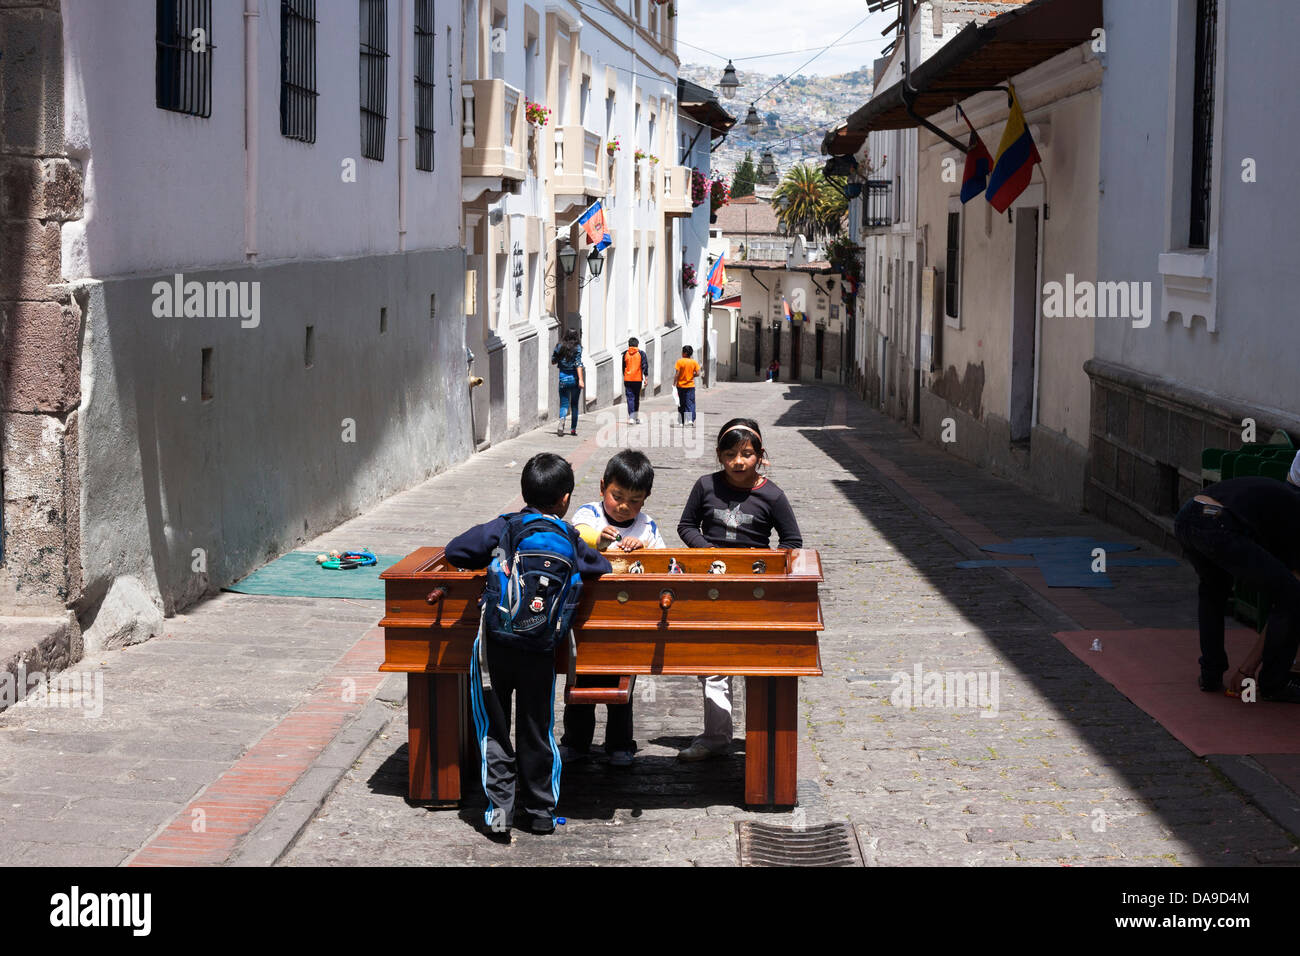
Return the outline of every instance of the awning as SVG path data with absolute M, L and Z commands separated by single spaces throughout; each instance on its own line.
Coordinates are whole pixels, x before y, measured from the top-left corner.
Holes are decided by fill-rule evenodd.
M 712 91 L 679 77 L 677 89 L 678 109 L 702 125 L 711 128 L 713 137 L 729 131 L 736 124 L 736 118 L 728 113 L 722 107 Z
M 908 92 L 915 115 L 930 118 L 976 92 L 998 86 L 1018 74 L 1092 38 L 1094 30 L 1102 27 L 1102 0 L 1033 0 L 981 24 L 972 21 L 931 57 L 911 70 L 911 84 L 916 93 Z M 823 138 L 822 153 L 833 155 L 855 155 L 871 130 L 905 129 L 922 125 L 908 110 L 903 79 L 874 97 Z

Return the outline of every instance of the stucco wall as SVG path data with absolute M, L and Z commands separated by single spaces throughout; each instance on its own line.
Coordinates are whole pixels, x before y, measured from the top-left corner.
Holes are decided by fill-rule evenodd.
M 1300 26 L 1300 7 L 1278 0 L 1258 4 L 1220 3 L 1219 10 L 1225 46 L 1215 68 L 1223 75 L 1222 100 L 1214 105 L 1223 132 L 1214 141 L 1214 161 L 1220 171 L 1219 192 L 1211 214 L 1211 230 L 1217 232 L 1217 331 L 1211 334 L 1199 319 L 1190 329 L 1157 313 L 1148 329 L 1099 322 L 1095 336 L 1098 357 L 1192 388 L 1206 389 L 1227 401 L 1286 410 L 1300 409 L 1300 380 L 1289 358 L 1300 353 L 1300 326 L 1292 318 L 1290 278 L 1295 275 L 1292 164 L 1300 143 L 1300 129 L 1288 120 L 1298 104 L 1295 86 L 1280 81 L 1276 65 L 1293 60 L 1293 39 Z M 1187 169 L 1191 153 L 1175 150 L 1168 160 L 1172 11 L 1194 16 L 1195 3 L 1106 3 L 1105 16 L 1108 46 L 1101 116 L 1101 181 L 1099 270 L 1105 274 L 1151 282 L 1158 304 L 1161 290 L 1158 255 L 1185 242 L 1185 234 L 1168 241 L 1166 204 L 1187 202 L 1185 193 L 1172 185 L 1169 170 Z M 1242 182 L 1242 161 L 1255 160 L 1258 181 Z M 1180 53 L 1185 67 L 1189 53 L 1185 44 Z
M 212 4 L 212 116 L 198 119 L 155 106 L 155 3 L 151 0 L 63 0 L 68 151 L 85 161 L 87 212 L 85 222 L 63 233 L 65 275 L 69 278 L 101 278 L 177 267 L 234 264 L 245 262 L 245 166 L 244 35 L 242 2 Z M 412 36 L 401 34 L 398 5 L 389 4 L 387 106 L 384 161 L 361 158 L 358 86 L 358 9 L 355 3 L 320 4 L 317 14 L 317 142 L 305 145 L 280 134 L 280 3 L 259 0 L 257 66 L 256 252 L 262 262 L 398 252 L 398 134 L 400 101 L 414 65 Z M 414 134 L 407 159 L 407 249 L 445 248 L 457 242 L 459 205 L 436 200 L 459 192 L 459 26 L 451 6 L 435 5 L 435 170 L 427 173 L 414 168 Z M 452 28 L 453 76 L 447 76 L 447 27 Z M 343 163 L 355 162 L 355 181 L 345 181 Z
M 238 318 L 156 318 L 154 283 L 172 279 L 167 275 L 86 283 L 76 291 L 86 315 L 81 378 L 85 404 L 80 457 L 82 540 L 87 605 L 94 605 L 117 575 L 131 574 L 156 589 L 170 612 L 471 453 L 461 311 L 463 250 L 185 274 L 189 281 L 260 282 L 261 322 L 245 329 Z M 212 399 L 201 399 L 202 349 L 212 348 Z M 307 325 L 314 326 L 314 363 L 305 367 Z M 206 574 L 194 571 L 196 547 L 205 550 Z M 387 308 L 387 331 L 380 333 L 380 308 Z M 432 294 L 437 294 L 438 316 L 429 316 Z M 353 422 L 355 441 L 346 441 L 347 419 Z

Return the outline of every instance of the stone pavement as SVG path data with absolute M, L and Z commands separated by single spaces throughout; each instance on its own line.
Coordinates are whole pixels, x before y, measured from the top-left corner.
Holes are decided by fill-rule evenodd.
M 791 497 L 807 546 L 820 550 L 825 568 L 823 678 L 801 680 L 800 808 L 792 813 L 754 814 L 739 806 L 743 765 L 739 755 L 702 765 L 680 765 L 672 754 L 700 725 L 699 691 L 693 679 L 656 678 L 651 699 L 636 702 L 637 763 L 621 772 L 600 761 L 565 769 L 559 811 L 568 821 L 552 838 L 516 833 L 513 846 L 494 845 L 471 827 L 484 802 L 473 793 L 460 813 L 406 805 L 406 767 L 404 710 L 345 776 L 282 862 L 291 866 L 333 863 L 460 864 L 546 863 L 722 865 L 735 863 L 734 822 L 747 819 L 794 824 L 853 821 L 871 863 L 1177 865 L 1293 862 L 1295 854 L 1290 836 L 1055 640 L 1051 632 L 1085 626 L 1191 625 L 1194 577 L 1188 568 L 1123 568 L 1112 591 L 1056 593 L 1065 610 L 1046 600 L 1037 571 L 957 570 L 956 561 L 980 555 L 972 540 L 1063 534 L 1129 539 L 1085 515 L 1072 515 L 928 447 L 837 388 L 733 383 L 702 395 L 701 425 L 708 440 L 725 419 L 743 413 L 761 421 L 774 463 L 773 478 Z M 1000 677 L 998 715 L 982 717 L 977 709 L 892 707 L 893 674 L 922 671 L 977 671 Z M 646 507 L 676 545 L 675 517 L 692 483 L 711 463 L 688 449 L 655 447 L 656 487 Z M 608 448 L 578 467 L 579 501 L 592 497 Z M 491 504 L 464 518 L 476 521 L 502 508 L 508 487 Z M 551 441 L 528 437 L 517 460 Z
M 1194 577 L 1188 568 L 1117 568 L 1115 590 L 1050 594 L 1036 571 L 955 568 L 986 540 L 1066 533 L 1131 540 L 1086 515 L 1070 514 L 931 448 L 838 388 L 736 383 L 701 392 L 699 432 L 664 428 L 668 399 L 646 403 L 653 426 L 639 432 L 658 474 L 647 508 L 676 545 L 675 522 L 692 482 L 713 466 L 709 446 L 724 419 L 743 413 L 761 421 L 774 464 L 773 479 L 789 494 L 808 546 L 820 550 L 824 566 L 822 655 L 825 677 L 800 681 L 800 806 L 794 813 L 750 814 L 741 805 L 742 756 L 683 766 L 672 755 L 700 726 L 700 694 L 693 678 L 641 679 L 636 704 L 637 762 L 624 772 L 599 759 L 564 771 L 560 812 L 569 820 L 552 838 L 518 834 L 512 847 L 493 844 L 473 828 L 483 796 L 471 792 L 460 812 L 407 805 L 404 679 L 374 674 L 381 603 L 223 594 L 168 622 L 167 636 L 80 664 L 78 671 L 102 677 L 102 716 L 23 703 L 0 715 L 0 863 L 464 864 L 469 863 L 733 864 L 737 820 L 800 824 L 842 819 L 855 823 L 870 863 L 1137 865 L 1294 862 L 1290 835 L 1050 636 L 1078 626 L 1193 626 Z M 363 545 L 391 554 L 443 542 L 468 525 L 518 506 L 518 471 L 537 450 L 564 450 L 576 467 L 575 504 L 594 498 L 605 459 L 624 443 L 596 438 L 610 411 L 583 416 L 576 440 L 539 430 L 495 447 L 319 538 L 310 548 Z M 999 679 L 996 716 L 968 707 L 891 706 L 893 675 L 969 670 Z M 743 727 L 743 680 L 736 681 L 737 727 Z

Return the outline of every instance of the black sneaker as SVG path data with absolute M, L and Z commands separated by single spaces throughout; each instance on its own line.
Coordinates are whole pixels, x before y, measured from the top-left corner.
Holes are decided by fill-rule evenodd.
M 555 832 L 556 826 L 553 818 L 537 818 L 533 817 L 525 820 L 518 824 L 520 828 L 536 835 L 549 835 Z
M 1264 701 L 1294 703 L 1300 703 L 1300 680 L 1290 679 L 1283 685 L 1272 690 L 1265 690 L 1261 688 L 1260 699 Z

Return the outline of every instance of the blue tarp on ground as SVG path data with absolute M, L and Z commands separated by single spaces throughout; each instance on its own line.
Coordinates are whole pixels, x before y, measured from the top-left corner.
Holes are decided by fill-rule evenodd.
M 324 570 L 316 562 L 317 552 L 295 551 L 284 555 L 224 589 L 240 593 L 265 595 L 376 600 L 384 600 L 384 585 L 378 574 L 400 560 L 404 556 L 388 555 L 376 555 L 376 565 L 348 570 Z
M 1175 566 L 1179 563 L 1174 559 L 1147 557 L 1112 557 L 1113 553 L 1137 550 L 1135 545 L 1119 542 L 1103 542 L 1084 537 L 1059 537 L 1055 538 L 1025 538 L 983 546 L 982 550 L 998 554 L 1031 556 L 1026 559 L 1011 559 L 957 562 L 959 568 L 1002 567 L 1039 567 L 1045 582 L 1049 587 L 1114 588 L 1106 573 L 1092 571 L 1094 549 L 1101 548 L 1106 554 L 1106 567 Z

